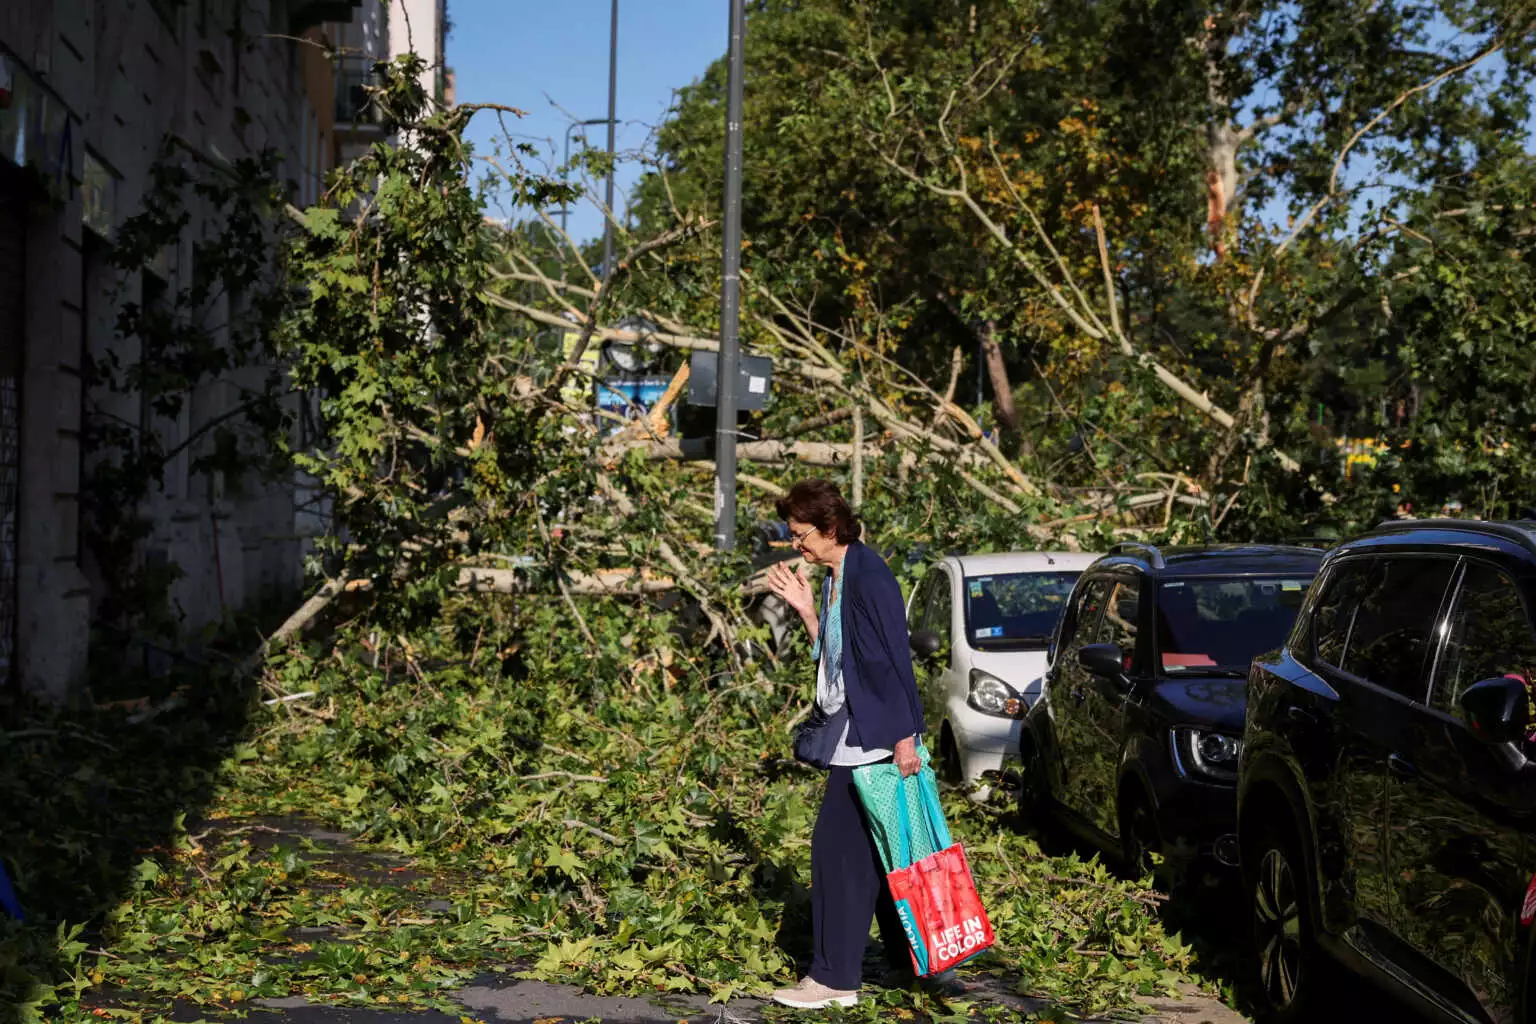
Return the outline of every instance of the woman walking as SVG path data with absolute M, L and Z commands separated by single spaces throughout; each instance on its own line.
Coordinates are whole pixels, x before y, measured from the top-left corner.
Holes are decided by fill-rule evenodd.
M 852 780 L 854 766 L 894 762 L 906 777 L 920 770 L 915 738 L 924 728 L 908 643 L 904 604 L 897 580 L 879 556 L 859 541 L 861 525 L 833 483 L 813 479 L 796 484 L 777 504 L 777 513 L 787 524 L 794 546 L 808 565 L 827 566 L 832 576 L 818 616 L 805 566 L 797 574 L 781 562 L 771 568 L 767 585 L 798 613 L 812 639 L 817 666 L 816 701 L 823 712 L 834 716 L 846 708 L 846 723 L 836 747 L 812 840 L 813 959 L 807 975 L 796 986 L 775 992 L 772 999 L 783 1005 L 806 1009 L 853 1005 L 857 1000 L 871 920 L 877 918 L 889 967 L 911 978 L 908 942 L 884 879 L 884 872 Z

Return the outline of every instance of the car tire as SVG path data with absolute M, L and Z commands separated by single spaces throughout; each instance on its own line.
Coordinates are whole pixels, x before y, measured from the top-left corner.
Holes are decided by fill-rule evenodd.
M 964 781 L 964 773 L 957 744 L 950 728 L 946 723 L 942 730 L 940 744 L 940 768 L 942 781 L 959 787 Z
M 1265 1024 L 1295 1024 L 1312 1019 L 1321 1012 L 1322 999 L 1331 982 L 1331 965 L 1317 943 L 1311 900 L 1307 899 L 1311 883 L 1299 841 L 1291 829 L 1273 825 L 1262 833 L 1260 841 L 1253 845 L 1252 871 L 1246 872 L 1250 922 L 1255 943 L 1256 976 L 1254 997 L 1257 1019 Z
M 1120 822 L 1122 857 L 1126 868 L 1137 880 L 1157 875 L 1159 868 L 1152 857 L 1164 853 L 1162 836 L 1151 801 L 1140 789 L 1139 784 L 1133 784 L 1120 794 Z
M 1018 814 L 1021 826 L 1043 826 L 1047 802 L 1048 790 L 1043 767 L 1035 745 L 1026 738 L 1021 740 L 1020 753 Z

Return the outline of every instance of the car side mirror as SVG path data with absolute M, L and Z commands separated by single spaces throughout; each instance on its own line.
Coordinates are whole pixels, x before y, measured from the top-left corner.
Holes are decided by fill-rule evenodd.
M 1078 650 L 1078 660 L 1080 665 L 1094 675 L 1104 677 L 1123 687 L 1128 684 L 1124 666 L 1125 656 L 1120 646 L 1114 643 L 1087 644 Z
M 1527 689 L 1523 681 L 1505 676 L 1482 680 L 1469 687 L 1461 694 L 1459 701 L 1468 725 L 1479 739 L 1488 743 L 1508 743 L 1523 739 L 1530 725 L 1530 719 Z
M 942 641 L 938 634 L 932 630 L 922 629 L 911 634 L 909 641 L 912 651 L 923 658 L 932 658 L 938 654 L 942 646 Z

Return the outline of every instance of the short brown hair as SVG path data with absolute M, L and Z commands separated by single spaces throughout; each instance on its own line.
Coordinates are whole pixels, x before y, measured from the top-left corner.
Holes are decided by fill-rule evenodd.
M 793 519 L 806 523 L 835 538 L 838 543 L 847 544 L 859 539 L 862 529 L 859 519 L 842 496 L 837 486 L 829 480 L 819 478 L 800 481 L 792 486 L 788 493 L 776 501 L 776 510 L 780 518 L 786 521 Z

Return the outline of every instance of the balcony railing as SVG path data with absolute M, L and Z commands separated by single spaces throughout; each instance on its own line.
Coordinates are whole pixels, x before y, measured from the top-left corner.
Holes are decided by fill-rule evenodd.
M 378 79 L 372 69 L 374 62 L 371 58 L 349 58 L 344 58 L 337 70 L 335 93 L 335 118 L 338 124 L 365 125 L 378 125 L 381 120 L 379 111 L 369 90 L 379 85 Z

